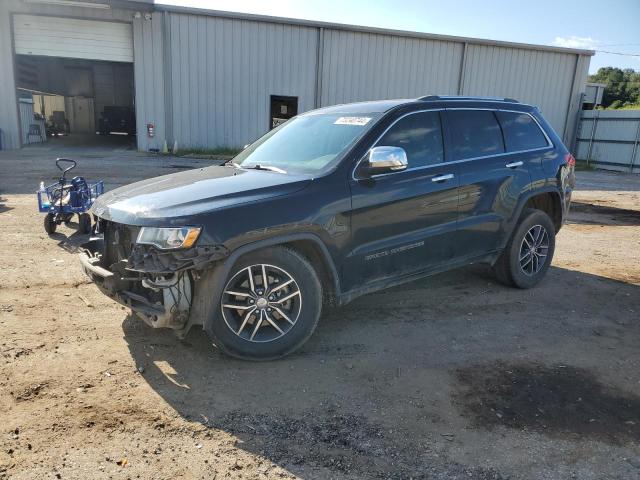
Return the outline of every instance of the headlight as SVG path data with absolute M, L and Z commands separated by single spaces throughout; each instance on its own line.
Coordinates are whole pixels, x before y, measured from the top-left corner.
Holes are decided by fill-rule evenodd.
M 202 229 L 198 227 L 164 228 L 142 227 L 138 234 L 137 241 L 138 244 L 146 244 L 153 245 L 160 249 L 184 249 L 189 248 L 194 245 Z

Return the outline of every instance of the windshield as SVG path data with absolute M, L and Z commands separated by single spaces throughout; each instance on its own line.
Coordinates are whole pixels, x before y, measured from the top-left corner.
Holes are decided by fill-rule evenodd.
M 234 158 L 233 162 L 244 168 L 263 168 L 288 172 L 316 174 L 329 169 L 344 151 L 356 141 L 373 123 L 378 114 L 339 114 L 311 114 L 295 117 L 267 134 L 251 145 Z

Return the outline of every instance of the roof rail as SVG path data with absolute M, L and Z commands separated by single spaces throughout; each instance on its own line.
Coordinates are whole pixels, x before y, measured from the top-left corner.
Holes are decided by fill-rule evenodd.
M 416 100 L 423 101 L 430 101 L 447 100 L 474 101 L 474 100 L 481 101 L 496 101 L 514 103 L 519 103 L 519 101 L 514 99 L 509 98 L 505 98 L 472 96 L 450 96 L 430 95 L 420 97 Z

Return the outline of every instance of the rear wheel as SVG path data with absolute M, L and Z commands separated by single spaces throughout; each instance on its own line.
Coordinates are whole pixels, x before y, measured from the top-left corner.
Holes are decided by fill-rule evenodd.
M 90 233 L 91 229 L 91 216 L 87 213 L 81 213 L 83 214 L 79 214 L 79 229 L 80 233 L 86 234 Z
M 555 228 L 551 219 L 545 212 L 535 209 L 526 209 L 523 213 L 518 225 L 505 249 L 494 266 L 493 270 L 498 280 L 507 285 L 513 285 L 519 288 L 530 288 L 538 284 L 543 278 L 551 264 L 555 248 Z
M 298 349 L 311 335 L 315 329 L 320 316 L 322 300 L 322 289 L 315 270 L 303 256 L 289 248 L 275 247 L 247 254 L 234 265 L 224 287 L 219 306 L 208 331 L 219 348 L 229 355 L 239 358 L 253 360 L 270 360 L 284 356 Z
M 56 229 L 56 223 L 54 218 L 54 214 L 48 213 L 44 218 L 44 228 L 47 234 L 51 235 L 51 234 L 55 233 Z

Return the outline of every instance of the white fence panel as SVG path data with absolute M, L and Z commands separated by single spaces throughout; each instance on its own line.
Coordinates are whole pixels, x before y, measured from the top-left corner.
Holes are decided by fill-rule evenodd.
M 636 173 L 640 173 L 640 110 L 590 110 L 582 112 L 576 140 L 575 154 L 577 159 L 584 161 L 598 168 Z

